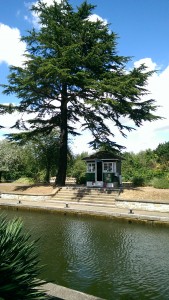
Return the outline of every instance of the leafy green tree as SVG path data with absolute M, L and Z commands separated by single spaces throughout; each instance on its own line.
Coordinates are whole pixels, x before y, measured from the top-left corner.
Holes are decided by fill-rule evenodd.
M 21 149 L 16 143 L 7 141 L 8 140 L 4 140 L 0 141 L 0 183 L 2 179 L 2 175 L 6 180 L 13 180 L 17 178 L 22 174 L 24 167 L 24 163 L 22 159 L 22 151 Z
M 146 184 L 151 185 L 157 188 L 168 188 L 169 184 L 169 141 L 163 144 L 159 144 L 155 150 L 148 149 L 144 151 L 140 151 L 138 154 L 126 152 L 123 153 L 122 170 L 123 181 L 132 181 L 136 185 Z
M 42 135 L 39 134 L 38 136 L 33 139 L 34 149 L 35 152 L 37 156 L 38 162 L 40 169 L 45 171 L 44 181 L 48 183 L 50 182 L 51 173 L 54 168 L 55 172 L 58 167 L 58 151 L 59 147 L 58 142 L 58 137 L 55 133 L 54 135 L 52 132 L 50 134 L 46 136 Z
M 40 300 L 46 299 L 45 293 L 40 290 L 42 283 L 38 278 L 40 272 L 40 268 L 38 265 L 39 261 L 38 256 L 36 252 L 36 245 L 34 241 L 30 241 L 30 235 L 22 232 L 22 222 L 18 219 L 14 219 L 9 221 L 4 217 L 0 216 L 0 237 L 1 235 L 0 244 L 0 297 L 5 300 L 8 299 L 19 300 L 23 299 L 26 300 L 30 299 L 31 300 L 39 299 Z
M 85 1 L 78 7 L 74 9 L 67 0 L 59 2 L 55 1 L 49 6 L 40 1 L 32 7 L 32 11 L 38 14 L 40 29 L 29 31 L 27 36 L 21 39 L 27 43 L 27 50 L 25 63 L 23 67 L 11 67 L 7 85 L 3 85 L 4 93 L 8 95 L 14 93 L 22 101 L 16 106 L 0 106 L 0 113 L 8 113 L 16 110 L 20 112 L 33 113 L 28 121 L 19 118 L 15 125 L 16 128 L 32 131 L 33 136 L 39 132 L 46 134 L 54 128 L 59 128 L 60 134 L 59 164 L 56 184 L 61 185 L 65 184 L 67 164 L 67 156 L 68 134 L 77 135 L 76 124 L 81 122 L 83 129 L 88 129 L 92 134 L 93 138 L 90 144 L 95 149 L 105 145 L 116 148 L 121 147 L 114 142 L 113 126 L 117 127 L 122 135 L 126 135 L 126 131 L 131 131 L 134 127 L 125 125 L 122 121 L 126 116 L 133 121 L 133 126 L 141 126 L 143 121 L 153 121 L 159 118 L 153 114 L 156 108 L 152 99 L 142 101 L 142 96 L 147 94 L 146 86 L 147 80 L 152 73 L 147 71 L 144 65 L 126 72 L 125 68 L 130 58 L 117 55 L 117 36 L 104 21 L 97 19 L 94 23 L 91 19 L 92 14 L 95 7 Z M 112 123 L 111 127 L 107 125 L 108 120 Z
M 39 132 L 33 136 L 30 132 L 26 133 L 12 134 L 12 136 L 8 136 L 8 140 L 9 139 L 18 143 L 22 149 L 23 153 L 22 154 L 22 158 L 24 162 L 25 169 L 24 170 L 24 174 L 28 177 L 32 177 L 37 181 L 42 180 L 47 183 L 51 182 L 50 181 L 50 177 L 55 175 L 58 168 L 59 154 L 59 132 L 53 129 L 51 132 L 45 135 Z M 68 159 L 68 163 L 70 163 L 72 159 L 72 154 L 69 146 L 67 152 Z
M 157 176 L 159 180 L 159 183 L 157 179 L 156 184 L 156 185 L 160 184 L 158 185 L 165 188 L 168 187 L 169 187 L 169 142 L 164 142 L 166 143 L 159 144 L 157 148 L 156 148 L 154 152 L 157 157 Z M 161 183 L 160 181 L 161 178 Z
M 87 152 L 83 152 L 80 154 L 76 155 L 72 168 L 71 176 L 75 178 L 76 178 L 76 183 L 79 184 L 86 183 L 86 165 L 85 161 L 84 161 L 81 159 L 88 156 L 88 153 Z
M 138 162 L 136 167 L 137 177 L 145 178 L 144 179 L 145 184 L 147 182 L 148 182 L 155 176 L 157 163 L 156 158 L 157 158 L 153 150 L 149 149 L 148 149 L 144 151 L 141 151 L 135 156 Z
M 45 175 L 44 176 L 44 181 L 48 183 L 50 182 L 51 173 L 58 168 L 58 164 L 59 142 L 59 136 L 57 131 L 55 130 L 54 130 L 49 133 L 50 134 L 44 135 L 40 132 L 33 136 L 29 137 L 29 133 L 27 134 L 23 133 L 21 134 L 14 134 L 12 135 L 12 139 L 16 141 L 21 145 L 23 145 L 25 154 L 25 164 L 26 168 L 24 172 L 29 173 L 31 178 L 33 174 L 38 180 L 38 174 L 43 171 L 44 171 Z M 31 160 L 30 162 L 30 158 L 31 156 Z
M 122 172 L 123 182 L 126 181 L 131 181 L 133 177 L 134 169 L 134 153 L 130 152 L 124 152 L 122 158 L 123 156 L 122 165 Z
M 24 165 L 24 169 L 22 175 L 22 177 L 26 178 L 31 181 L 36 182 L 40 181 L 40 174 L 41 170 L 39 166 L 37 151 L 35 151 L 36 149 L 34 148 L 34 144 L 31 139 L 30 141 L 25 144 L 21 145 L 19 145 L 22 150 L 22 158 Z
M 156 147 L 155 152 L 158 157 L 158 162 L 163 163 L 168 165 L 169 168 L 169 142 L 164 142 L 166 143 L 159 144 L 157 148 Z
M 149 149 L 148 150 L 142 151 L 136 154 L 131 152 L 130 153 L 126 152 L 122 154 L 124 159 L 122 162 L 122 174 L 124 181 L 133 181 L 135 185 L 138 182 L 144 184 L 149 182 L 157 173 L 157 156 L 154 152 L 153 150 Z

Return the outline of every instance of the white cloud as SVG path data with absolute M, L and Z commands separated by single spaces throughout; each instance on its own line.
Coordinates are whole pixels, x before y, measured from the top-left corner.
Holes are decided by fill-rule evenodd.
M 26 44 L 19 39 L 21 38 L 20 31 L 16 28 L 12 28 L 6 25 L 0 23 L 0 39 L 1 43 L 0 50 L 0 63 L 4 62 L 8 64 L 9 65 L 21 66 L 24 60 L 24 59 L 23 55 L 26 49 Z
M 97 22 L 98 20 L 103 22 L 105 26 L 107 24 L 107 20 L 105 19 L 104 19 L 98 15 L 97 14 L 93 14 L 88 18 L 89 20 L 89 21 L 93 22 Z
M 151 58 L 142 58 L 144 59 L 140 59 L 139 61 L 134 62 L 134 67 L 138 68 L 141 64 L 145 64 L 147 68 L 148 71 L 155 70 L 157 68 L 157 64 L 154 62 L 153 62 Z
M 43 0 L 41 1 L 45 3 L 49 6 L 52 5 L 54 1 L 52 0 Z M 60 3 L 61 3 L 62 0 L 58 0 L 55 2 Z

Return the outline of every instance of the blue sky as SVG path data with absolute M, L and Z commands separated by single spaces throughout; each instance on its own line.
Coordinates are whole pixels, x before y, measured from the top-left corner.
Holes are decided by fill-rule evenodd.
M 127 67 L 130 68 L 134 65 L 138 65 L 142 62 L 146 63 L 150 69 L 156 69 L 159 71 L 151 77 L 148 83 L 148 87 L 152 98 L 156 99 L 157 105 L 161 106 L 157 113 L 166 118 L 152 123 L 146 123 L 136 131 L 129 133 L 127 139 L 120 137 L 117 131 L 115 139 L 117 143 L 121 143 L 127 147 L 126 151 L 132 151 L 136 152 L 150 148 L 153 149 L 157 147 L 159 143 L 163 143 L 169 141 L 169 70 L 169 0 L 94 0 L 89 2 L 97 6 L 94 11 L 94 13 L 110 23 L 110 29 L 119 36 L 117 48 L 118 54 L 132 57 L 130 64 Z M 22 55 L 25 49 L 24 43 L 19 43 L 19 38 L 27 32 L 33 25 L 36 26 L 36 19 L 28 9 L 33 1 L 13 0 L 0 1 L 0 38 L 1 42 L 0 47 L 0 83 L 6 83 L 6 78 L 8 74 L 8 68 L 10 64 L 15 65 L 21 65 Z M 81 138 L 75 139 L 73 149 L 76 153 L 88 149 L 87 143 L 90 139 L 89 135 L 86 131 Z M 0 94 L 0 103 L 16 102 L 18 100 L 13 96 L 8 97 Z M 6 116 L 1 117 L 1 121 L 8 127 L 12 124 L 13 119 Z M 69 0 L 75 7 L 83 1 L 77 0 Z M 7 128 L 6 131 L 2 130 L 0 134 L 8 132 Z M 46 0 L 46 2 L 52 2 L 52 0 Z

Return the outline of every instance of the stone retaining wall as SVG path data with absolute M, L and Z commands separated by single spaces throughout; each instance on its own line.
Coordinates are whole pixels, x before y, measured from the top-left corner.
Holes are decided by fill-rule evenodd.
M 160 202 L 156 202 L 142 201 L 137 201 L 120 199 L 116 199 L 115 204 L 116 207 L 119 208 L 123 208 L 139 210 L 153 211 L 162 212 L 169 212 L 169 204 Z
M 51 199 L 51 195 L 36 195 L 20 194 L 5 193 L 1 193 L 1 198 L 5 199 L 14 200 L 23 200 L 38 201 L 43 201 Z

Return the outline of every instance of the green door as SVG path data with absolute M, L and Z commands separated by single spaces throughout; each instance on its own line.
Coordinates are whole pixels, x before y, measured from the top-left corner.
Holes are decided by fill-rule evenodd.
M 98 162 L 97 163 L 97 181 L 102 181 L 102 162 L 100 161 Z

